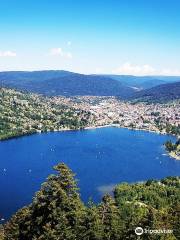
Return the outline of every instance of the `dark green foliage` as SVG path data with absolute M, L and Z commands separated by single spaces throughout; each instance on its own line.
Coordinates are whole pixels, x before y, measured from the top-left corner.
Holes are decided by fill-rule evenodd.
M 103 76 L 108 76 L 118 81 L 127 86 L 135 87 L 139 89 L 146 89 L 154 87 L 160 85 L 168 83 L 177 82 L 180 80 L 180 77 L 176 76 L 142 76 L 124 75 L 105 75 Z
M 172 141 L 167 141 L 165 144 L 166 150 L 169 152 L 173 152 L 178 156 L 180 156 L 180 139 L 179 139 L 174 143 L 170 142 Z
M 103 232 L 102 233 L 102 239 L 106 240 L 113 239 L 111 240 L 122 239 L 120 238 L 123 237 L 122 231 L 123 233 L 123 225 L 119 209 L 118 208 L 115 201 L 114 200 L 110 195 L 105 195 L 102 200 L 102 203 L 98 206 L 99 214 L 100 215 Z
M 173 134 L 177 136 L 180 135 L 180 125 L 177 126 L 169 124 L 168 125 L 167 123 L 165 128 L 167 133 Z
M 136 93 L 132 96 L 129 98 L 132 100 L 148 102 L 166 102 L 177 99 L 180 99 L 180 83 L 178 79 L 178 82 L 172 83 L 162 84 L 158 86 L 153 87 L 149 89 L 143 90 Z
M 180 203 L 180 181 L 178 177 L 169 177 L 159 181 L 148 180 L 145 184 L 143 183 L 139 183 L 131 185 L 127 184 L 127 183 L 119 185 L 115 190 L 115 199 L 119 206 L 123 204 L 124 203 L 132 202 L 132 200 L 135 204 L 144 205 L 142 206 L 149 205 L 155 209 L 161 209 L 166 207 L 170 205 L 176 204 L 179 200 Z
M 166 149 L 170 152 L 174 150 L 175 150 L 176 145 L 171 142 L 172 141 L 167 141 L 165 144 Z
M 81 202 L 78 191 L 77 183 L 71 170 L 64 164 L 60 164 L 53 168 L 57 171 L 57 175 L 50 175 L 45 183 L 43 183 L 39 192 L 37 192 L 33 200 L 32 204 L 18 211 L 0 230 L 0 239 L 5 240 L 114 240 L 137 239 L 137 237 L 134 231 L 138 225 L 147 230 L 164 229 L 174 230 L 172 234 L 150 234 L 144 233 L 139 239 L 160 240 L 175 240 L 179 239 L 180 209 L 180 177 L 169 177 L 160 181 L 150 180 L 144 183 L 129 184 L 125 183 L 118 185 L 115 189 L 114 194 L 114 198 L 109 195 L 104 196 L 101 203 L 96 205 L 91 202 L 86 206 Z
M 118 186 L 115 190 L 115 199 L 121 210 L 123 214 L 123 218 L 126 223 L 126 228 L 128 231 L 129 236 L 134 235 L 133 231 L 136 226 L 140 226 L 146 229 L 173 229 L 174 234 L 173 234 L 172 238 L 167 238 L 170 236 L 164 236 L 165 238 L 158 238 L 158 236 L 150 236 L 150 238 L 145 234 L 143 239 L 178 239 L 179 229 L 177 226 L 180 216 L 175 209 L 179 209 L 180 205 L 180 177 L 169 177 L 160 181 L 156 181 L 150 180 L 145 183 L 139 183 L 130 185 L 125 183 Z
M 44 132 L 48 131 L 61 130 L 65 128 L 72 129 L 81 129 L 88 125 L 92 116 L 90 113 L 80 109 L 75 111 L 74 109 L 67 105 L 62 104 L 53 102 L 53 100 L 49 98 L 45 98 L 39 95 L 32 94 L 28 94 L 9 89 L 5 89 L 1 88 L 0 91 L 0 140 L 3 140 L 19 136 L 26 135 L 38 132 Z
M 119 96 L 124 97 L 128 96 L 134 92 L 133 88 L 126 86 L 122 84 L 118 81 L 113 79 L 108 76 L 88 75 L 81 74 L 64 71 L 37 71 L 33 72 L 0 72 L 0 87 L 8 87 L 20 90 L 36 93 L 42 94 L 48 96 L 60 96 L 58 95 L 65 96 L 86 95 L 99 96 Z
M 161 84 L 175 82 L 179 81 L 180 77 L 149 76 L 141 76 L 119 75 L 87 75 L 79 74 L 67 71 L 59 70 L 55 71 L 52 70 L 48 71 L 36 71 L 30 72 L 26 71 L 22 71 L 0 72 L 0 86 L 14 88 L 21 90 L 26 90 L 32 92 L 36 92 L 45 94 L 50 95 L 85 95 L 113 95 L 117 95 L 122 97 L 126 97 L 130 95 L 135 92 L 134 87 L 138 89 L 147 89 Z
M 11 219 L 5 227 L 5 239 L 14 239 L 12 240 L 21 239 L 51 239 L 55 240 L 57 239 L 61 240 L 68 239 L 66 240 L 76 239 L 76 236 L 81 225 L 84 207 L 79 197 L 77 185 L 74 179 L 74 175 L 71 171 L 67 166 L 63 164 L 59 164 L 54 168 L 59 173 L 56 175 L 50 175 L 47 181 L 42 186 L 40 191 L 36 193 L 36 195 L 33 200 L 32 204 L 26 208 L 21 210 L 15 215 Z

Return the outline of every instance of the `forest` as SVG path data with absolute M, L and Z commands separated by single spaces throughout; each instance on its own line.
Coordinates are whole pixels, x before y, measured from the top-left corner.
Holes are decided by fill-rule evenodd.
M 87 204 L 83 203 L 80 197 L 80 193 L 75 175 L 63 162 L 54 167 L 55 173 L 49 176 L 46 182 L 43 183 L 40 190 L 36 193 L 30 205 L 22 208 L 15 214 L 11 218 L 8 222 L 1 226 L 0 231 L 0 240 L 7 240 L 78 240 L 113 240 L 136 239 L 174 240 L 179 239 L 180 233 L 180 177 L 168 177 L 161 180 L 149 180 L 145 182 L 130 184 L 126 183 L 122 183 L 116 186 L 112 195 L 106 194 L 100 203 L 93 203 L 91 199 Z M 141 227 L 145 230 L 171 230 L 170 233 L 149 234 L 145 233 L 138 238 L 135 233 L 136 227 Z
M 86 127 L 90 121 L 90 116 L 89 112 L 81 110 L 75 110 L 65 104 L 55 104 L 51 99 L 35 94 L 28 94 L 24 92 L 20 92 L 12 89 L 0 88 L 0 140 L 3 140 L 24 135 L 26 135 L 38 132 L 57 131 L 65 129 L 80 129 Z

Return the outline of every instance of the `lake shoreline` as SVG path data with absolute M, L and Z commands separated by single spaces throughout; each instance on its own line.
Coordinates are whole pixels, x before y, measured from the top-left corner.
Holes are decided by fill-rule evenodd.
M 112 127 L 123 128 L 131 130 L 140 131 L 152 132 L 153 133 L 165 135 L 171 135 L 176 136 L 173 134 L 171 134 L 163 132 L 151 130 L 140 128 L 133 128 L 122 126 L 121 126 L 118 124 L 107 124 L 105 125 L 101 125 L 89 126 L 81 128 L 74 129 L 68 128 L 58 129 L 42 131 L 40 130 L 38 131 L 26 132 L 15 135 L 8 136 L 4 138 L 0 138 L 0 142 L 2 141 L 6 141 L 8 140 L 17 138 L 22 137 L 39 133 L 57 132 L 71 131 L 75 131 L 88 130 L 101 128 Z
M 101 128 L 110 127 L 114 127 L 128 129 L 134 131 L 142 131 L 154 133 L 164 135 L 170 135 L 176 137 L 176 135 L 171 133 L 157 131 L 143 128 L 134 128 L 118 125 L 120 124 L 110 124 L 106 125 L 92 126 L 91 126 L 83 128 L 82 130 L 96 129 Z
M 43 180 L 50 174 L 55 173 L 51 168 L 61 162 L 63 162 L 72 168 L 77 174 L 79 181 L 79 186 L 82 190 L 80 193 L 84 202 L 87 203 L 91 196 L 95 202 L 99 202 L 103 191 L 110 188 L 114 184 L 125 182 L 129 183 L 143 181 L 150 179 L 158 179 L 168 176 L 178 176 L 180 168 L 179 162 L 173 160 L 164 150 L 163 143 L 169 140 L 174 141 L 174 136 L 161 135 L 144 131 L 135 131 L 124 128 L 116 128 L 113 124 L 113 127 L 109 126 L 98 126 L 102 129 L 76 131 L 72 130 L 68 131 L 42 133 L 20 138 L 15 140 L 0 143 L 1 160 L 0 167 L 0 173 L 1 188 L 4 193 L 1 199 L 1 216 L 6 219 L 11 215 L 13 209 L 9 208 L 8 203 L 13 204 L 8 200 L 12 195 L 12 189 L 19 192 L 14 198 L 14 209 L 24 206 L 38 189 Z
M 91 130 L 95 129 L 104 128 L 112 127 L 128 129 L 134 131 L 141 131 L 150 132 L 163 135 L 171 135 L 176 137 L 176 135 L 158 131 L 145 129 L 139 128 L 133 128 L 122 126 L 121 126 L 118 124 L 106 124 L 106 125 L 88 126 L 83 128 L 71 129 L 72 128 L 57 129 L 45 131 L 40 131 L 42 130 L 27 133 L 23 133 L 15 136 L 15 135 L 7 137 L 8 138 L 0 139 L 0 142 L 7 141 L 9 140 L 18 138 L 33 135 L 38 133 L 42 134 L 40 133 L 57 132 L 75 131 Z M 175 160 L 180 160 L 180 157 L 173 153 L 169 153 L 168 151 L 168 155 Z
M 178 161 L 180 161 L 180 156 L 179 156 L 174 152 L 168 152 L 168 155 L 174 159 Z
M 135 131 L 143 131 L 150 132 L 163 135 L 171 135 L 176 137 L 176 135 L 171 133 L 156 131 L 157 130 L 152 130 L 144 128 L 134 128 L 118 125 L 120 124 L 108 124 L 104 125 L 101 125 L 89 126 L 81 128 L 74 129 L 68 128 L 58 129 L 42 131 L 41 130 L 37 131 L 23 133 L 6 137 L 7 138 L 0 138 L 0 142 L 3 141 L 9 140 L 14 138 L 18 138 L 21 137 L 35 134 L 40 133 L 57 132 L 74 131 L 88 130 L 95 129 L 103 128 L 114 127 L 127 129 Z

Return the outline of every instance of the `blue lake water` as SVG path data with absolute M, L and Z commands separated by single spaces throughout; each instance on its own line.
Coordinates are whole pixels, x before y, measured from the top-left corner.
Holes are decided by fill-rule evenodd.
M 60 162 L 65 162 L 73 171 L 77 173 L 76 177 L 79 179 L 79 186 L 81 190 L 81 197 L 86 203 L 90 197 L 96 202 L 100 200 L 102 196 L 106 191 L 110 191 L 115 184 L 122 182 L 136 182 L 154 178 L 159 179 L 168 176 L 175 176 L 180 175 L 180 161 L 176 161 L 165 154 L 163 144 L 167 139 L 175 140 L 174 136 L 160 135 L 153 133 L 142 131 L 133 131 L 128 129 L 108 127 L 106 128 L 78 131 L 73 131 L 49 133 L 38 134 L 9 140 L 0 142 L 0 218 L 7 218 L 21 207 L 30 203 L 35 192 L 39 189 L 41 184 L 51 172 L 53 173 L 52 167 Z

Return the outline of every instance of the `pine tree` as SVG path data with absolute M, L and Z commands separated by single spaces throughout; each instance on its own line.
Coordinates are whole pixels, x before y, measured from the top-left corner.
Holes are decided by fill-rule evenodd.
M 102 200 L 102 203 L 98 206 L 100 217 L 101 217 L 101 221 L 103 228 L 103 240 L 118 240 L 123 239 L 122 234 L 122 229 L 123 227 L 119 211 L 117 207 L 113 198 L 109 195 L 105 195 Z
M 21 209 L 14 215 L 13 215 L 9 222 L 5 225 L 4 230 L 4 240 L 12 240 L 10 239 L 17 240 L 21 240 L 30 239 L 29 236 L 30 225 L 31 221 L 31 216 L 30 209 L 29 207 L 25 207 Z
M 97 207 L 92 201 L 89 201 L 87 206 L 86 209 L 83 219 L 83 232 L 79 235 L 79 239 L 88 240 L 99 240 L 103 239 L 103 227 L 101 219 L 98 208 Z
M 4 240 L 4 229 L 3 225 L 0 224 L 0 240 Z
M 11 238 L 14 240 L 16 239 L 25 240 L 39 239 L 44 240 L 48 239 L 55 240 L 69 240 L 76 239 L 78 229 L 81 224 L 81 217 L 84 211 L 84 207 L 80 199 L 78 191 L 77 184 L 76 180 L 74 180 L 74 175 L 70 169 L 66 165 L 62 163 L 53 168 L 57 171 L 57 175 L 50 175 L 47 181 L 42 186 L 40 191 L 36 195 L 33 200 L 33 203 L 28 207 L 29 214 L 27 219 L 22 217 L 22 213 L 17 213 L 8 224 L 6 228 L 9 233 L 13 232 L 15 238 Z M 21 226 L 21 221 L 23 221 L 23 229 Z

